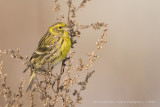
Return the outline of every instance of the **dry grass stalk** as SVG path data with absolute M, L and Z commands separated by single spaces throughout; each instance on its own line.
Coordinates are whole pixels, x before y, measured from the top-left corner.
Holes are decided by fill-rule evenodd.
M 81 92 L 85 90 L 89 79 L 95 71 L 87 71 L 91 69 L 92 65 L 97 59 L 99 56 L 96 54 L 98 50 L 100 50 L 106 41 L 107 29 L 107 24 L 98 22 L 88 25 L 83 25 L 79 24 L 78 20 L 74 19 L 78 16 L 76 16 L 76 12 L 82 8 L 84 8 L 89 0 L 82 0 L 82 1 L 78 7 L 77 7 L 73 4 L 72 0 L 66 0 L 66 4 L 68 7 L 68 11 L 67 15 L 60 13 L 56 18 L 57 21 L 64 21 L 64 19 L 67 19 L 67 25 L 70 29 L 69 33 L 71 38 L 72 44 L 72 48 L 74 48 L 74 45 L 77 44 L 76 38 L 81 36 L 81 34 L 80 30 L 91 28 L 95 30 L 103 29 L 103 33 L 100 37 L 96 43 L 96 46 L 94 50 L 88 54 L 88 55 L 84 62 L 83 59 L 79 58 L 79 62 L 76 66 L 73 64 L 75 59 L 73 61 L 73 57 L 75 53 L 72 49 L 68 56 L 62 61 L 61 68 L 59 73 L 53 74 L 49 63 L 48 66 L 48 70 L 44 71 L 43 68 L 37 70 L 42 71 L 43 72 L 40 72 L 36 73 L 36 77 L 33 88 L 30 92 L 30 107 L 34 107 L 36 106 L 34 97 L 35 93 L 39 94 L 39 98 L 43 104 L 44 107 L 56 107 L 58 103 L 60 103 L 62 107 L 76 107 L 77 104 L 81 104 L 82 100 Z M 0 64 L 0 73 L 1 85 L 2 89 L 0 91 L 0 96 L 1 94 L 4 98 L 6 102 L 6 107 L 10 107 L 14 106 L 21 107 L 23 106 L 23 102 L 21 100 L 22 97 L 26 97 L 24 95 L 24 91 L 25 89 L 23 88 L 24 82 L 24 78 L 21 82 L 19 87 L 18 88 L 18 92 L 14 93 L 12 93 L 11 89 L 7 85 L 6 81 L 7 75 L 2 72 L 2 61 Z M 24 57 L 20 55 L 19 49 L 16 50 L 18 51 L 8 50 L 0 50 L 0 55 L 3 54 L 8 54 L 12 56 L 10 57 L 20 60 L 24 61 L 23 62 L 27 67 L 26 71 L 29 67 L 33 66 L 28 62 L 28 57 Z M 60 3 L 59 5 L 58 0 L 54 0 L 54 7 L 53 11 L 55 12 L 59 12 L 61 8 Z M 86 73 L 86 77 L 80 76 L 78 72 L 82 72 Z M 79 88 L 72 88 L 76 85 L 81 87 Z M 80 78 L 84 78 L 84 81 L 80 81 Z

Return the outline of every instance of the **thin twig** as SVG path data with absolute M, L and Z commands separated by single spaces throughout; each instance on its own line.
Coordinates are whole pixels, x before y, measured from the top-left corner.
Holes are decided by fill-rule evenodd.
M 60 92 L 59 91 L 59 89 L 61 77 L 62 73 L 63 75 L 65 65 L 64 62 L 65 64 L 65 59 L 62 61 L 60 73 L 57 79 L 57 92 L 56 93 Z
M 74 66 L 74 62 L 73 57 L 75 53 L 75 52 L 71 51 L 70 55 L 69 53 L 69 58 L 66 57 L 62 62 L 60 70 L 58 73 L 59 75 L 55 76 L 52 72 L 53 67 L 49 61 L 46 66 L 43 66 L 38 68 L 34 68 L 34 65 L 31 64 L 27 56 L 26 58 L 20 55 L 19 49 L 16 50 L 18 51 L 10 50 L 0 50 L 0 55 L 3 54 L 8 54 L 12 56 L 10 57 L 20 60 L 22 60 L 26 66 L 26 69 L 23 71 L 27 71 L 28 69 L 33 67 L 36 72 L 37 70 L 36 75 L 35 84 L 32 89 L 30 95 L 31 99 L 30 100 L 30 105 L 31 107 L 35 107 L 36 106 L 35 99 L 34 99 L 36 94 L 38 93 L 40 99 L 43 104 L 44 107 L 55 107 L 57 103 L 61 103 L 63 107 L 74 107 L 77 105 L 75 104 L 80 104 L 82 100 L 81 92 L 86 89 L 88 81 L 88 80 L 92 75 L 95 71 L 89 72 L 87 72 L 91 67 L 98 57 L 98 55 L 96 55 L 97 51 L 97 50 L 101 49 L 104 43 L 106 43 L 106 39 L 107 25 L 104 23 L 98 23 L 100 22 L 93 23 L 89 25 L 80 25 L 78 20 L 76 20 L 77 16 L 76 14 L 77 12 L 80 8 L 84 8 L 87 2 L 92 0 L 82 0 L 82 1 L 78 7 L 73 4 L 73 0 L 67 0 L 66 6 L 67 4 L 68 6 L 68 11 L 65 17 L 65 15 L 66 14 L 61 14 L 56 17 L 57 21 L 61 21 L 65 18 L 66 18 L 67 22 L 67 25 L 69 29 L 69 33 L 71 41 L 71 48 L 75 48 L 72 46 L 77 42 L 75 38 L 81 36 L 81 32 L 80 30 L 91 28 L 93 28 L 93 30 L 98 30 L 102 28 L 104 28 L 103 34 L 100 37 L 96 43 L 96 45 L 95 49 L 90 52 L 86 58 L 82 60 L 83 59 L 79 58 L 79 63 Z M 2 73 L 2 63 L 0 63 L 0 77 L 1 85 L 2 89 L 0 90 L 0 94 L 4 97 L 6 104 L 7 107 L 16 106 L 16 107 L 20 107 L 23 105 L 23 101 L 21 101 L 22 97 L 24 97 L 23 84 L 23 80 L 19 86 L 19 90 L 16 94 L 12 92 L 11 88 L 6 84 L 7 76 L 7 75 Z M 54 0 L 54 12 L 57 12 L 61 10 L 60 5 L 58 2 L 60 0 Z M 80 73 L 78 72 L 82 72 L 85 71 L 84 73 L 87 73 L 84 81 L 80 81 L 81 77 L 84 78 L 78 74 Z M 78 89 L 74 87 L 74 93 L 72 89 L 73 85 L 78 85 L 82 88 Z M 65 69 L 65 77 L 63 80 L 62 78 L 64 71 Z M 43 79 L 38 77 L 39 76 L 43 76 L 44 78 Z M 55 45 L 50 46 L 54 48 Z M 73 93 L 72 97 L 71 93 Z M 48 68 L 47 70 L 45 69 Z
M 67 24 L 69 24 L 70 20 L 70 14 L 71 10 L 72 0 L 68 0 L 67 4 L 68 2 L 68 11 L 67 20 Z

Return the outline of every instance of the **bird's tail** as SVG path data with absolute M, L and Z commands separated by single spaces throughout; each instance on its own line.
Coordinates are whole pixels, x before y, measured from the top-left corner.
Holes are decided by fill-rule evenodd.
M 30 89 L 31 89 L 35 78 L 35 74 L 33 70 L 31 76 L 28 86 L 28 87 L 26 91 L 26 92 Z

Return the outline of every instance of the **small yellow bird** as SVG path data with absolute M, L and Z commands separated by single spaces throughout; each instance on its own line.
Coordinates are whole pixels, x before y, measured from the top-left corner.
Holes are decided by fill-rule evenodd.
M 67 26 L 66 24 L 62 22 L 58 22 L 50 27 L 47 32 L 41 39 L 39 43 L 37 48 L 30 59 L 30 62 L 32 66 L 31 69 L 31 79 L 30 79 L 28 87 L 26 91 L 29 91 L 27 90 L 31 89 L 35 76 L 35 72 L 37 72 L 37 69 L 42 68 L 44 68 L 43 69 L 47 67 L 47 63 L 51 63 L 52 68 L 57 64 L 63 60 L 67 55 L 70 49 L 71 45 L 71 41 L 69 37 L 68 31 L 67 30 Z

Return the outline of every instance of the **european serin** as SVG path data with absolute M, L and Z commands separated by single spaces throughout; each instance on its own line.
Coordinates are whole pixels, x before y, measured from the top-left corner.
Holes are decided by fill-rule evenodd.
M 58 22 L 49 28 L 47 32 L 41 39 L 39 43 L 37 48 L 30 59 L 31 69 L 31 78 L 29 82 L 29 84 L 27 90 L 28 92 L 28 89 L 31 89 L 35 76 L 35 72 L 39 71 L 41 71 L 37 69 L 41 68 L 45 69 L 47 68 L 47 64 L 50 63 L 52 67 L 52 68 L 57 64 L 63 60 L 67 55 L 68 51 L 69 52 L 71 45 L 71 41 L 68 34 L 67 29 L 67 28 L 66 24 L 62 22 Z

